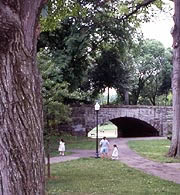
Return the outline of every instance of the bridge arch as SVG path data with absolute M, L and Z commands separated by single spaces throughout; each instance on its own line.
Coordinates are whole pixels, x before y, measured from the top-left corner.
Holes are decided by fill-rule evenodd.
M 142 106 L 122 105 L 109 106 L 102 106 L 98 114 L 99 124 L 102 124 L 108 121 L 112 121 L 119 129 L 119 133 L 122 133 L 127 136 L 129 135 L 130 127 L 134 125 L 146 127 L 147 130 L 144 129 L 148 135 L 152 134 L 153 135 L 166 136 L 169 130 L 171 132 L 172 124 L 172 107 L 164 106 L 166 107 L 154 106 Z M 70 131 L 74 134 L 78 134 L 87 135 L 88 132 L 96 126 L 96 114 L 94 109 L 94 105 L 83 105 L 79 106 L 72 106 L 72 112 L 71 116 L 72 120 L 65 128 L 66 131 Z M 122 125 L 123 127 L 124 130 L 122 130 Z M 128 128 L 125 127 L 128 126 Z
M 112 123 L 117 126 L 118 130 L 118 137 L 140 137 L 155 136 L 159 136 L 159 131 L 152 126 L 146 122 L 139 119 L 134 118 L 130 117 L 119 117 L 121 118 L 116 118 L 111 120 Z

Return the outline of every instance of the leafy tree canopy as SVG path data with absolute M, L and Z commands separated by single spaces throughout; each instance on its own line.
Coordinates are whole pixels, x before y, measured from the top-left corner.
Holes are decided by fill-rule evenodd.
M 51 54 L 54 62 L 58 67 L 62 65 L 61 74 L 62 80 L 69 83 L 68 87 L 71 92 L 84 89 L 88 92 L 90 89 L 92 96 L 92 83 L 89 83 L 90 80 L 88 76 L 90 69 L 94 68 L 94 61 L 102 51 L 101 50 L 104 44 L 113 44 L 113 47 L 117 47 L 120 53 L 125 53 L 124 50 L 128 51 L 128 44 L 132 44 L 133 37 L 137 27 L 142 21 L 147 20 L 151 17 L 152 10 L 149 12 L 149 8 L 153 2 L 154 6 L 161 9 L 163 5 L 162 1 L 158 1 L 148 0 L 144 1 L 140 0 L 134 1 L 119 1 L 115 0 L 111 1 L 96 1 L 92 0 L 84 1 L 79 0 L 75 1 L 64 1 L 61 0 L 57 1 L 50 1 L 44 9 L 44 15 L 41 20 L 44 27 L 38 43 L 38 48 L 47 48 Z M 121 86 L 125 79 L 121 78 L 121 84 L 118 83 L 119 89 L 123 89 Z M 121 56 L 121 64 L 123 64 L 122 54 Z M 59 15 L 61 8 L 64 11 Z M 99 91 L 98 86 L 95 91 Z M 118 88 L 117 84 L 115 88 Z
M 131 96 L 133 104 L 137 104 L 140 95 L 145 98 L 147 98 L 146 97 L 150 99 L 151 103 L 155 105 L 155 97 L 159 95 L 165 94 L 169 94 L 168 93 L 171 87 L 171 81 L 170 83 L 171 78 L 172 66 L 172 54 L 169 49 L 165 49 L 163 45 L 158 41 L 154 40 L 145 40 L 139 44 L 138 50 L 135 56 L 133 57 L 134 61 L 133 83 L 131 92 L 132 96 Z M 147 105 L 147 100 L 146 103 Z

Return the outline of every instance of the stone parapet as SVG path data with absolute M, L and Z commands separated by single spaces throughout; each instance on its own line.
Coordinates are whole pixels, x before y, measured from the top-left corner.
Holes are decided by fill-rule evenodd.
M 153 128 L 156 129 L 160 136 L 166 136 L 168 133 L 172 128 L 172 107 L 166 106 L 154 106 L 134 105 L 104 105 L 103 107 L 102 105 L 98 114 L 99 124 L 102 124 L 108 121 L 113 121 L 114 119 L 123 118 L 121 119 L 126 118 L 133 119 L 137 121 L 142 121 Z M 96 126 L 96 114 L 94 109 L 94 105 L 83 105 L 79 106 L 72 106 L 72 112 L 71 119 L 72 117 L 72 122 L 68 124 L 69 126 L 70 131 L 74 134 L 79 134 L 83 135 L 87 134 L 90 130 Z M 119 126 L 121 126 L 120 123 Z

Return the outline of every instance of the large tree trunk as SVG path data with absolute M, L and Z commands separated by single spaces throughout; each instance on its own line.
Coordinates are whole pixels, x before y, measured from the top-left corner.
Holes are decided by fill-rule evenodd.
M 172 137 L 172 141 L 171 146 L 169 152 L 169 156 L 176 157 L 180 157 L 180 2 L 179 0 L 175 0 L 174 3 L 175 7 L 174 22 L 174 28 L 172 33 L 173 39 L 173 76 L 172 80 L 173 100 L 173 122 Z
M 40 79 L 36 64 L 36 46 L 38 26 L 38 20 L 43 0 L 29 1 L 31 0 L 13 0 L 15 1 L 0 0 L 0 44 L 1 42 L 0 52 L 0 132 L 0 195 L 40 195 L 45 194 L 44 185 L 44 155 L 42 131 L 42 104 L 40 92 Z

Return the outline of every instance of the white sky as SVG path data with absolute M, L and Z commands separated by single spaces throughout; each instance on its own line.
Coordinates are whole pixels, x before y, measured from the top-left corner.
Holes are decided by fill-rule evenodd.
M 172 37 L 170 32 L 172 27 L 173 27 L 173 21 L 172 14 L 173 16 L 173 11 L 172 9 L 171 13 L 167 13 L 161 12 L 152 22 L 143 24 L 142 26 L 142 30 L 144 35 L 144 38 L 154 39 L 158 40 L 163 43 L 164 46 L 167 47 L 171 47 L 172 45 Z M 173 3 L 168 0 L 165 0 L 165 2 L 173 8 Z

